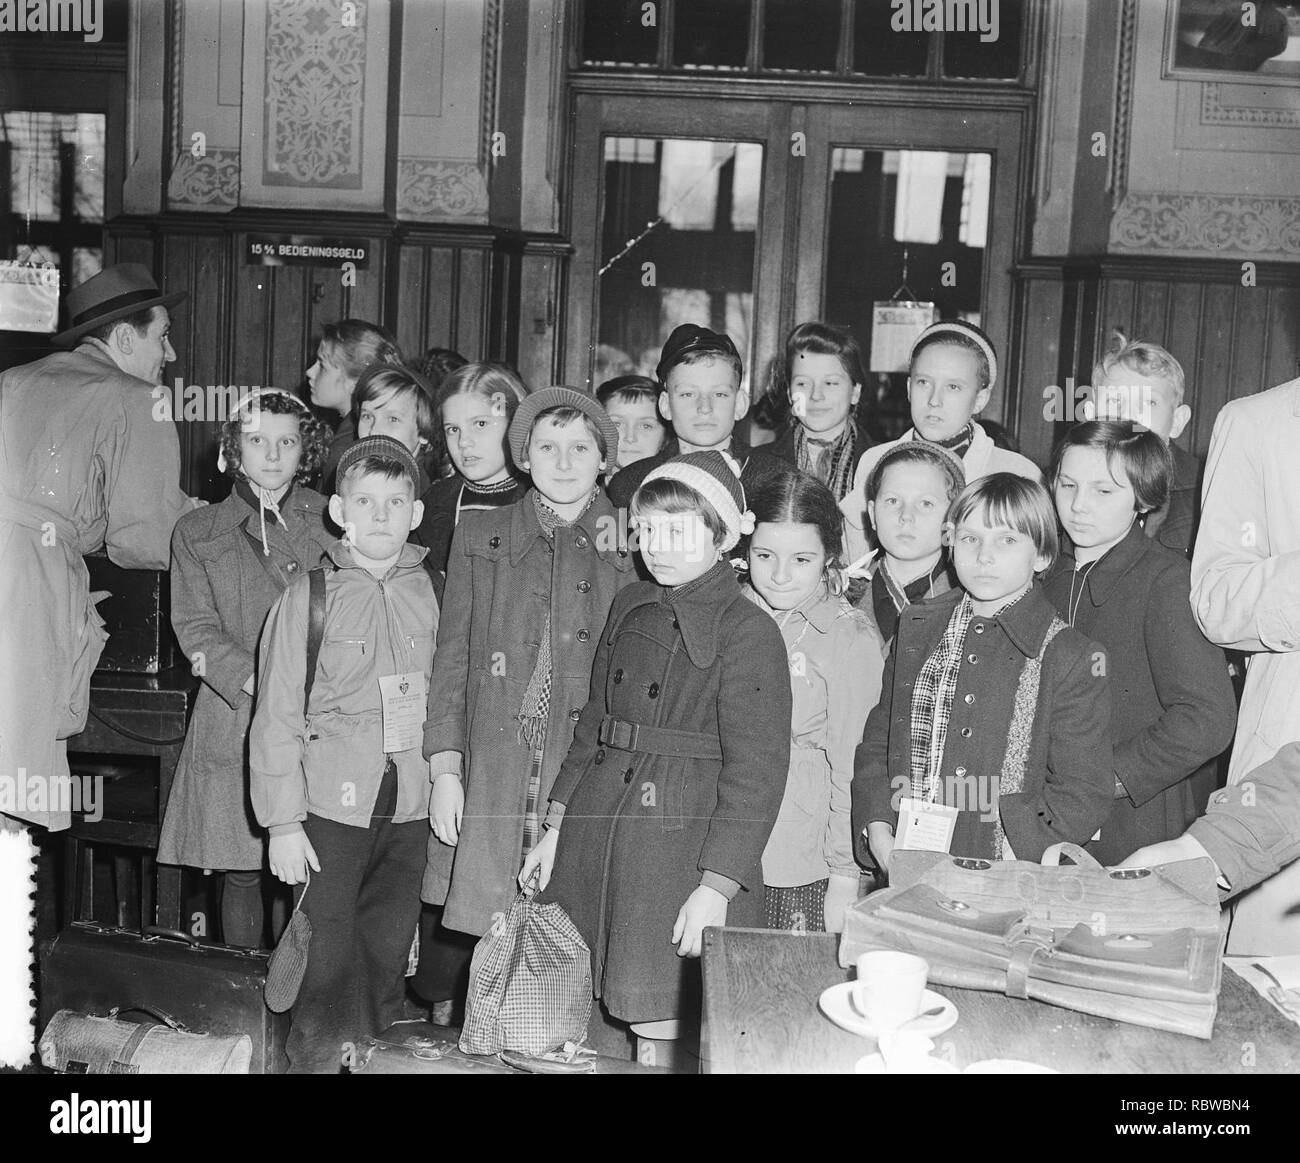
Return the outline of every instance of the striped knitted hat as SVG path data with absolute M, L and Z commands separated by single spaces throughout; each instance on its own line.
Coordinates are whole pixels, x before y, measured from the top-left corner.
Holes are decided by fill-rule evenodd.
M 748 510 L 743 487 L 739 478 L 739 465 L 730 455 L 717 450 L 678 455 L 648 473 L 641 487 L 657 479 L 673 480 L 689 486 L 702 495 L 716 510 L 727 532 L 720 549 L 725 552 L 736 546 L 741 538 L 753 532 L 755 525 L 753 513 Z
M 381 435 L 372 435 L 356 441 L 342 455 L 338 464 L 335 479 L 341 485 L 349 469 L 360 460 L 369 457 L 375 457 L 399 463 L 409 476 L 418 493 L 420 485 L 420 470 L 414 457 L 404 444 L 392 437 Z

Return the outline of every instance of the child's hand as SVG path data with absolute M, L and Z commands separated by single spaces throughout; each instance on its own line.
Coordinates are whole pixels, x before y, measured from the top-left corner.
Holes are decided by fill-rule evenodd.
M 680 910 L 674 925 L 671 941 L 678 946 L 677 953 L 683 957 L 700 957 L 702 950 L 702 935 L 705 927 L 725 925 L 728 903 L 727 898 L 713 888 L 701 885 L 692 892 Z
M 430 827 L 441 842 L 453 847 L 457 845 L 464 807 L 464 791 L 459 777 L 453 773 L 443 773 L 435 780 L 430 799 Z
M 889 859 L 895 845 L 895 836 L 893 827 L 884 821 L 875 821 L 868 824 L 867 829 L 868 846 L 881 871 L 887 873 Z
M 537 891 L 543 891 L 547 886 L 552 874 L 558 840 L 558 828 L 549 827 L 544 830 L 543 836 L 525 858 L 518 880 L 521 889 L 525 887 L 535 869 L 540 869 L 538 877 Z
M 825 930 L 830 933 L 838 933 L 843 931 L 845 910 L 856 901 L 858 893 L 858 877 L 832 874 L 829 879 L 829 883 L 824 901 L 824 914 Z
M 308 864 L 315 873 L 320 871 L 321 867 L 317 856 L 304 830 L 283 835 L 271 836 L 269 844 L 269 863 L 271 872 L 286 884 L 293 885 L 306 882 Z

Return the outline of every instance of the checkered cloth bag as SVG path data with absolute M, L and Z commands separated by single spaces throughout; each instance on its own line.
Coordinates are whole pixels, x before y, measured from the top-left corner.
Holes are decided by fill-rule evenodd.
M 468 996 L 459 1047 L 468 1054 L 494 1054 L 509 1049 L 537 1056 L 544 1055 L 569 1041 L 584 1042 L 593 1003 L 590 950 L 573 922 L 559 903 L 536 904 L 527 893 L 520 893 L 509 910 L 476 945 L 471 964 Z

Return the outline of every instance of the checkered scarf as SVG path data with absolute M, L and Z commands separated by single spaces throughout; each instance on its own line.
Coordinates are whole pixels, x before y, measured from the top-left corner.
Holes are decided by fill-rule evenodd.
M 947 730 L 956 689 L 963 643 L 973 615 L 972 599 L 964 595 L 952 613 L 941 640 L 923 664 L 915 682 L 910 713 L 911 761 L 911 796 L 915 799 L 937 799 Z
M 548 607 L 541 633 L 535 669 L 526 688 L 518 717 L 520 742 L 535 751 L 543 746 L 549 715 L 553 665 L 551 646 L 551 602 Z M 582 517 L 598 495 L 599 489 L 597 484 L 580 514 L 571 520 L 565 520 L 545 504 L 538 492 L 532 492 L 532 499 L 539 524 L 545 537 L 553 543 L 556 529 L 573 525 Z
M 841 435 L 833 441 L 823 441 L 809 436 L 801 424 L 795 424 L 794 443 L 797 466 L 827 485 L 839 501 L 843 499 L 853 483 L 854 453 L 856 439 L 855 426 L 850 419 Z

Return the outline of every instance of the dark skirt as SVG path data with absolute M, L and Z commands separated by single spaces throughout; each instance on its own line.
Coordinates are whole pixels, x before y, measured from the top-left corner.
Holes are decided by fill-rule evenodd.
M 806 885 L 790 887 L 764 886 L 765 927 L 796 932 L 825 932 L 824 900 L 829 884 L 829 878 L 824 879 Z

